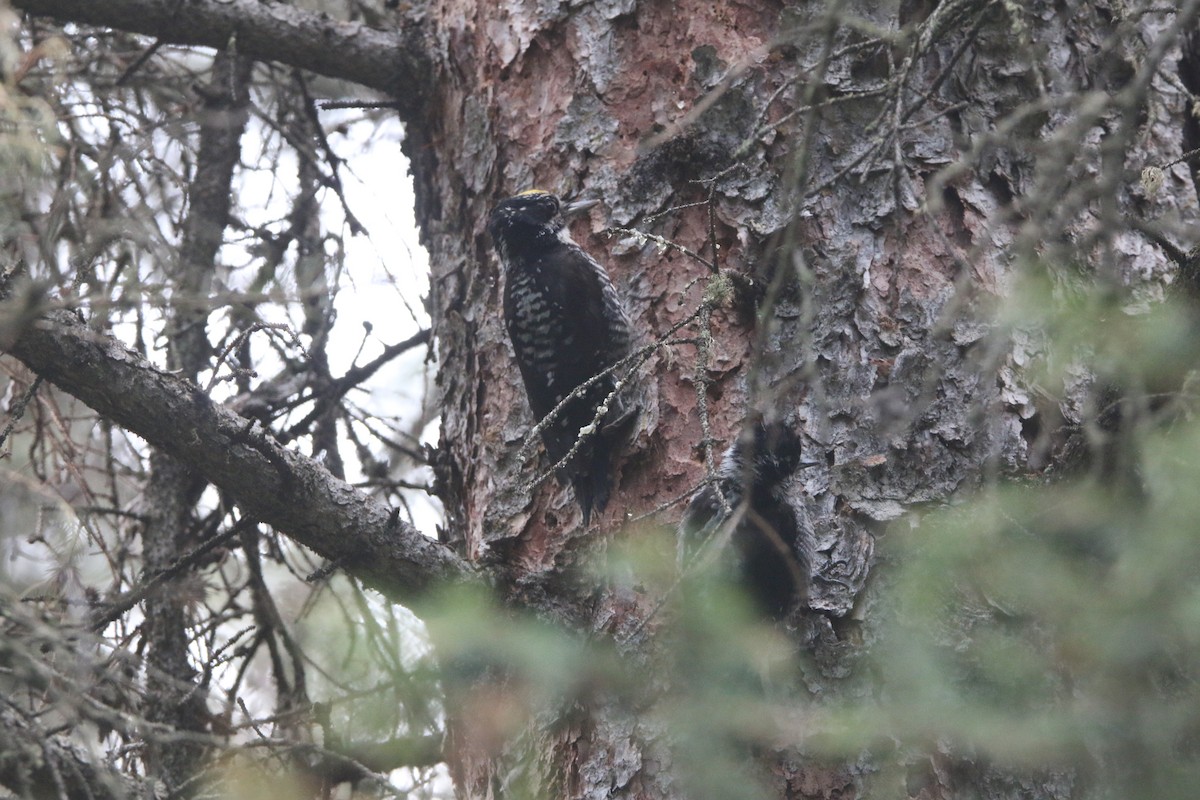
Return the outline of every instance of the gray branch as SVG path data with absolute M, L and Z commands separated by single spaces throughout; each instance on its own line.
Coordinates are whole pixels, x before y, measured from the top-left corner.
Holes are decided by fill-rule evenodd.
M 88 331 L 71 312 L 55 310 L 20 335 L 8 350 L 35 372 L 89 405 L 92 409 L 173 456 L 233 497 L 245 512 L 341 566 L 367 584 L 400 601 L 414 599 L 437 584 L 470 576 L 470 566 L 444 546 L 396 518 L 389 508 L 334 477 L 318 463 L 279 444 L 258 425 L 217 404 L 190 382 L 161 370 L 113 338 Z
M 172 44 L 225 48 L 235 36 L 237 53 L 258 60 L 278 62 L 370 87 L 395 97 L 401 114 L 406 120 L 413 119 L 426 102 L 422 87 L 432 86 L 431 63 L 422 26 L 412 24 L 397 30 L 381 31 L 359 22 L 338 22 L 325 15 L 304 11 L 285 3 L 268 0 L 97 0 L 13 0 L 12 5 L 31 14 L 144 34 Z

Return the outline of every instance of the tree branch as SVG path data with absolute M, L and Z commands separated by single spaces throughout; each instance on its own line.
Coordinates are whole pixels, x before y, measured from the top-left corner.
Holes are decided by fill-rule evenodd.
M 381 742 L 360 742 L 331 744 L 309 768 L 312 774 L 319 776 L 332 785 L 344 782 L 363 780 L 401 768 L 428 768 L 444 761 L 442 733 L 392 738 Z
M 144 34 L 172 44 L 225 48 L 236 34 L 236 52 L 255 59 L 281 63 L 371 87 L 396 98 L 401 117 L 413 120 L 427 101 L 422 88 L 432 86 L 432 66 L 422 27 L 411 23 L 403 29 L 391 31 L 373 29 L 360 22 L 342 22 L 271 0 L 87 0 L 13 0 L 12 5 L 31 14 Z
M 61 736 L 49 736 L 11 709 L 0 709 L 0 784 L 9 787 L 20 796 L 40 800 L 77 800 L 124 800 L 135 797 L 150 800 L 166 796 L 165 787 L 149 780 L 130 777 L 109 766 L 101 766 L 83 749 Z
M 440 582 L 467 577 L 472 568 L 447 548 L 391 516 L 389 508 L 334 477 L 318 463 L 284 447 L 254 423 L 215 403 L 192 383 L 161 370 L 110 337 L 89 332 L 72 313 L 59 310 L 47 315 L 18 337 L 9 352 L 39 374 L 107 418 L 167 452 L 233 496 L 246 513 L 274 527 L 324 557 L 338 561 L 367 584 L 400 601 L 414 598 Z

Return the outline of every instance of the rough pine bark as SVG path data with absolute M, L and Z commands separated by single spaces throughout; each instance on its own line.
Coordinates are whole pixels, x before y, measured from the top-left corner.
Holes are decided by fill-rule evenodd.
M 809 612 L 793 620 L 798 647 L 811 657 L 803 682 L 813 700 L 871 692 L 859 660 L 869 649 L 876 614 L 870 584 L 875 543 L 890 520 L 996 477 L 1045 470 L 1054 463 L 1055 437 L 1085 414 L 1082 392 L 1047 405 L 1020 374 L 1034 344 L 990 337 L 990 313 L 1021 259 L 1044 254 L 1111 273 L 1118 284 L 1169 272 L 1167 254 L 1122 223 L 1128 214 L 1143 215 L 1133 165 L 1178 157 L 1185 98 L 1168 75 L 1178 54 L 1171 14 L 1129 13 L 1103 3 L 1013 5 L 963 2 L 886 4 L 670 3 L 509 4 L 501 8 L 462 0 L 430 9 L 441 56 L 429 124 L 409 126 L 423 237 L 433 256 L 433 303 L 444 405 L 441 474 L 450 539 L 468 558 L 500 563 L 514 599 L 547 589 L 544 577 L 602 539 L 638 534 L 633 520 L 695 486 L 705 476 L 706 442 L 730 442 L 751 408 L 771 411 L 801 429 L 812 466 L 794 486 L 792 499 L 811 523 L 815 573 Z M 501 276 L 482 227 L 496 199 L 534 186 L 602 201 L 572 232 L 613 274 L 647 343 L 702 307 L 707 268 L 680 251 L 604 231 L 629 225 L 701 253 L 715 235 L 721 269 L 737 275 L 735 301 L 703 313 L 684 331 L 702 342 L 658 349 L 640 371 L 643 415 L 607 514 L 585 531 L 566 491 L 548 481 L 529 496 L 520 489 L 537 469 L 514 458 L 531 423 L 499 315 Z M 681 791 L 671 780 L 669 736 L 642 717 L 600 704 L 575 723 L 548 727 L 521 745 L 540 757 L 549 790 L 561 797 L 670 797 Z M 856 796 L 878 762 L 821 766 L 805 758 L 802 735 L 763 756 L 764 774 L 779 797 Z M 452 768 L 463 797 L 492 797 L 511 752 L 478 746 L 462 718 L 452 728 Z M 923 797 L 982 789 L 1007 797 L 1021 781 L 955 755 L 929 768 Z M 612 592 L 582 611 L 587 628 L 629 632 L 647 609 Z M 1034 779 L 1038 796 L 1068 796 L 1073 782 L 1058 774 Z M 682 511 L 677 505 L 652 517 L 669 527 Z M 1082 100 L 1094 86 L 1105 101 L 1090 108 Z M 1187 181 L 1187 170 L 1176 164 L 1167 179 Z M 714 222 L 700 205 L 713 193 Z

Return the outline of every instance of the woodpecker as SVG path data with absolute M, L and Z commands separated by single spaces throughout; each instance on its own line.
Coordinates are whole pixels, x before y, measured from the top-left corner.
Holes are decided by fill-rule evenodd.
M 731 553 L 719 556 L 759 608 L 761 612 L 777 620 L 785 618 L 797 602 L 807 599 L 810 577 L 809 536 L 785 493 L 783 483 L 800 467 L 815 463 L 802 461 L 799 435 L 782 423 L 766 423 L 760 420 L 750 425 L 726 451 L 714 482 L 704 485 L 694 495 L 679 526 L 679 552 L 681 569 L 685 569 L 730 517 L 738 513 L 743 516 L 729 539 Z
M 505 321 L 533 415 L 540 422 L 576 388 L 630 354 L 632 339 L 630 320 L 605 269 L 571 239 L 565 228 L 565 215 L 589 208 L 596 203 L 577 203 L 564 208 L 555 195 L 535 188 L 500 201 L 491 214 L 487 226 L 505 271 L 503 303 Z M 549 460 L 556 465 L 566 457 L 582 434 L 585 438 L 573 457 L 560 469 L 559 475 L 571 483 L 586 526 L 593 512 L 605 509 L 611 490 L 613 457 L 635 414 L 622 393 L 610 398 L 623 369 L 604 376 L 567 405 L 541 432 Z M 593 428 L 600 406 L 609 406 Z

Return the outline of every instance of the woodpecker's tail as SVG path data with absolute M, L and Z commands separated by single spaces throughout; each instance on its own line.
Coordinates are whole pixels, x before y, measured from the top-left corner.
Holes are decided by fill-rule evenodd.
M 596 433 L 589 452 L 581 457 L 572 474 L 571 479 L 577 502 L 581 508 L 584 526 L 589 525 L 592 511 L 603 512 L 607 505 L 613 484 L 613 467 L 614 457 L 628 437 L 638 416 L 636 408 L 619 403 L 615 415 L 610 414 L 609 420 Z
M 584 527 L 589 525 L 592 512 L 602 513 L 607 505 L 611 491 L 611 468 L 613 444 L 609 436 L 600 431 L 597 435 L 591 450 L 590 457 L 580 464 L 572 476 L 572 483 L 577 502 L 581 509 Z

